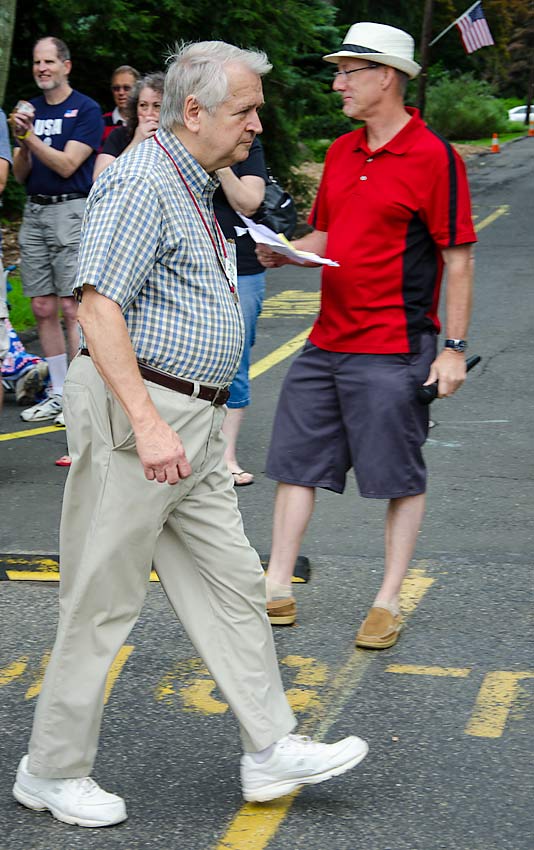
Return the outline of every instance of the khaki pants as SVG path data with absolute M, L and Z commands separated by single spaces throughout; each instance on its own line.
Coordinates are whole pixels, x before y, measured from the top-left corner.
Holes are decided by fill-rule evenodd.
M 146 596 L 152 563 L 173 607 L 240 723 L 243 746 L 247 752 L 263 749 L 292 730 L 296 722 L 283 692 L 270 626 L 266 615 L 264 577 L 258 556 L 245 537 L 232 481 L 223 459 L 224 443 L 220 430 L 225 410 L 148 383 L 147 387 L 161 415 L 179 433 L 194 473 L 176 486 L 147 481 L 135 450 L 135 441 L 126 415 L 100 378 L 90 358 L 79 355 L 71 364 L 64 392 L 64 409 L 72 463 L 65 490 L 60 539 L 61 588 L 58 633 L 37 706 L 30 744 L 29 771 L 44 777 L 76 777 L 90 774 L 97 750 L 107 673 L 114 658 L 136 621 Z

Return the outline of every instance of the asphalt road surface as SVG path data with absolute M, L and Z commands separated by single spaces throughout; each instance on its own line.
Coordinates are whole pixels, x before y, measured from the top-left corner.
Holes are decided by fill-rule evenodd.
M 22 423 L 15 403 L 7 398 L 0 422 L 0 562 L 0 715 L 2 723 L 0 789 L 0 850 L 325 850 L 534 850 L 534 679 L 532 593 L 533 427 L 532 423 L 534 216 L 534 138 L 525 138 L 469 163 L 478 234 L 475 308 L 469 350 L 483 358 L 456 397 L 432 404 L 435 426 L 425 449 L 430 475 L 427 515 L 403 594 L 406 628 L 396 647 L 379 653 L 353 649 L 354 634 L 375 594 L 382 570 L 383 503 L 359 499 L 352 478 L 343 497 L 322 492 L 302 551 L 312 562 L 311 581 L 294 585 L 299 607 L 298 626 L 275 631 L 282 674 L 302 731 L 328 741 L 354 732 L 370 741 L 369 757 L 351 773 L 268 805 L 244 805 L 240 794 L 238 768 L 240 750 L 236 723 L 170 609 L 158 582 L 152 582 L 146 608 L 110 671 L 100 751 L 94 773 L 103 786 L 126 797 L 130 817 L 124 824 L 107 830 L 82 830 L 22 808 L 10 797 L 14 771 L 26 745 L 34 707 L 56 626 L 58 528 L 65 471 L 53 464 L 66 447 L 64 430 Z M 260 553 L 269 552 L 273 485 L 263 474 L 273 408 L 287 366 L 313 321 L 318 301 L 319 273 L 287 267 L 268 275 L 268 293 L 254 354 L 253 406 L 247 414 L 240 443 L 241 463 L 256 474 L 256 484 L 238 491 L 246 532 Z

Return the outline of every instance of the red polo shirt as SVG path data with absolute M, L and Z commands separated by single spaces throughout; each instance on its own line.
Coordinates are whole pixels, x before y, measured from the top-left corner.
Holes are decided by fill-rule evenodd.
M 368 150 L 365 127 L 338 138 L 328 150 L 322 179 L 309 222 L 315 229 L 328 232 L 326 255 L 340 263 L 338 268 L 324 267 L 322 274 L 321 308 L 309 338 L 316 346 L 331 351 L 361 353 L 406 353 L 418 351 L 420 334 L 426 330 L 440 330 L 437 312 L 443 268 L 441 249 L 476 242 L 471 216 L 469 192 L 464 164 L 451 145 L 426 126 L 416 109 L 406 108 L 412 118 L 393 139 L 376 151 Z

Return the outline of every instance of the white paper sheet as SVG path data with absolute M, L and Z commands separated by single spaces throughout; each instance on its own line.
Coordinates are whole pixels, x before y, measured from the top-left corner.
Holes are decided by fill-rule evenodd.
M 277 234 L 269 228 L 264 225 L 258 224 L 252 220 L 240 214 L 239 214 L 245 225 L 252 239 L 259 244 L 264 244 L 268 246 L 274 251 L 290 258 L 301 265 L 307 262 L 312 262 L 318 264 L 338 267 L 339 263 L 310 252 L 296 250 L 286 238 L 281 234 Z

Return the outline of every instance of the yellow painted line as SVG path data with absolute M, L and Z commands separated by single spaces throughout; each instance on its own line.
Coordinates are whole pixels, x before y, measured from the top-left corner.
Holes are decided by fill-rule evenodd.
M 403 674 L 417 675 L 453 677 L 460 678 L 465 678 L 469 676 L 472 668 L 450 668 L 435 666 L 407 665 L 397 664 L 392 664 L 387 667 L 385 672 Z
M 0 687 L 3 687 L 22 675 L 26 669 L 28 661 L 28 657 L 22 657 L 3 668 L 0 668 Z
M 320 291 L 287 290 L 265 299 L 262 306 L 261 319 L 268 319 L 272 318 L 311 315 L 316 315 L 318 311 L 320 302 Z
M 27 581 L 52 581 L 56 582 L 59 581 L 60 575 L 58 570 L 45 572 L 37 571 L 13 570 L 7 570 L 6 574 L 10 580 Z
M 479 222 L 475 226 L 475 231 L 478 232 L 494 222 L 496 220 L 503 215 L 507 214 L 509 211 L 509 205 L 503 205 L 498 207 L 495 211 Z
M 280 662 L 288 667 L 297 668 L 299 671 L 295 679 L 295 684 L 315 686 L 324 684 L 327 681 L 328 669 L 327 665 L 312 657 L 305 657 L 293 655 L 288 655 Z
M 52 426 L 47 426 L 16 432 L 12 432 L 4 434 L 0 434 L 0 441 L 4 441 L 28 437 L 38 436 L 43 434 L 57 432 L 65 430 L 64 426 L 58 426 L 54 425 Z
M 207 678 L 205 679 L 200 679 L 180 689 L 180 694 L 182 698 L 184 710 L 189 711 L 198 712 L 204 715 L 224 714 L 228 709 L 227 703 L 213 697 L 212 693 L 216 686 L 215 680 Z
M 310 327 L 287 342 L 260 360 L 251 365 L 249 372 L 249 376 L 251 380 L 264 373 L 296 352 L 299 348 L 303 346 L 311 331 Z
M 215 850 L 261 850 L 266 847 L 274 836 L 285 817 L 294 799 L 300 792 L 296 791 L 289 795 L 267 803 L 247 803 L 241 809 L 238 815 L 231 823 L 222 840 L 217 846 Z
M 58 561 L 52 558 L 34 557 L 24 557 L 14 555 L 2 559 L 2 564 L 9 564 L 13 566 L 31 565 L 39 570 L 45 571 L 58 569 Z
M 250 380 L 252 380 L 275 366 L 296 352 L 299 348 L 303 346 L 311 331 L 311 327 L 291 339 L 265 357 L 252 364 L 249 371 Z M 0 434 L 0 441 L 4 441 L 27 437 L 36 436 L 66 429 L 56 426 L 48 426 L 39 428 L 31 429 L 23 431 Z
M 479 691 L 473 712 L 464 733 L 478 737 L 498 738 L 502 736 L 511 708 L 519 693 L 519 684 L 521 680 L 534 678 L 534 672 L 517 672 L 495 671 L 486 675 Z
M 436 580 L 428 576 L 424 567 L 414 567 L 408 571 L 408 573 L 403 582 L 400 597 L 400 610 L 403 615 L 408 616 L 414 611 L 422 599 Z
M 25 701 L 36 697 L 40 693 L 44 676 L 50 657 L 50 652 L 48 651 L 43 654 L 38 672 L 34 679 L 33 683 L 28 688 L 25 695 Z
M 104 702 L 107 703 L 111 694 L 113 687 L 123 668 L 134 649 L 134 645 L 123 645 L 117 654 L 111 666 L 107 676 Z
M 236 814 L 224 835 L 213 850 L 263 850 L 267 845 L 288 813 L 293 801 L 300 792 L 297 791 L 270 804 L 245 804 Z M 377 655 L 363 649 L 354 649 L 348 659 L 335 676 L 326 696 L 318 700 L 307 720 L 301 726 L 299 731 L 304 734 L 312 733 L 316 739 L 321 740 L 343 712 L 347 703 L 352 697 L 368 668 Z M 408 609 L 416 597 L 419 602 L 428 590 L 427 577 L 424 570 L 410 570 L 407 578 L 412 579 L 401 592 L 401 603 Z

